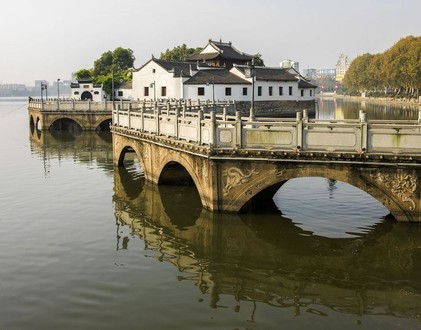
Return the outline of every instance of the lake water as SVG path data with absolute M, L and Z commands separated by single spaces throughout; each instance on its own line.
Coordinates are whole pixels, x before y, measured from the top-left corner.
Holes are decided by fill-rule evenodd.
M 421 329 L 421 229 L 419 225 L 397 224 L 382 205 L 365 193 L 346 184 L 324 178 L 305 178 L 287 181 L 274 196 L 274 212 L 234 215 L 213 214 L 202 209 L 195 188 L 155 186 L 144 182 L 136 159 L 125 169 L 113 169 L 111 135 L 91 133 L 31 132 L 27 112 L 27 100 L 3 98 L 0 102 L 1 183 L 0 188 L 0 329 L 359 329 Z M 418 110 L 379 107 L 328 100 L 319 105 L 319 118 L 357 118 L 359 108 L 366 107 L 368 117 L 417 119 Z

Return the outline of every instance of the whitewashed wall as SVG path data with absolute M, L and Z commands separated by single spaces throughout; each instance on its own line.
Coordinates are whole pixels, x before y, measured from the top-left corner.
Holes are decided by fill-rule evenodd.
M 182 91 L 183 93 L 182 84 L 182 78 L 173 76 L 173 74 L 167 71 L 156 63 L 151 61 L 138 71 L 133 73 L 132 85 L 133 89 L 133 97 L 136 99 L 141 99 L 154 100 L 154 87 L 150 85 L 155 82 L 155 98 L 183 98 Z M 162 96 L 161 90 L 162 85 L 166 87 L 166 96 Z M 144 96 L 144 87 L 149 87 L 149 96 Z

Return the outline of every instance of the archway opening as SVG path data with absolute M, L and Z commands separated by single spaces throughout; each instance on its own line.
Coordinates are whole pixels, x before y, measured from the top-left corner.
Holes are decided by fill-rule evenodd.
M 52 131 L 53 130 L 65 130 L 73 132 L 80 132 L 82 131 L 82 127 L 75 121 L 69 118 L 62 118 L 53 122 L 49 129 Z
M 88 91 L 84 91 L 81 95 L 81 100 L 92 100 L 93 98 L 93 97 L 92 93 Z
M 186 169 L 180 164 L 176 162 L 169 162 L 164 168 L 160 176 L 158 183 L 158 187 L 162 202 L 164 206 L 166 214 L 168 215 L 174 225 L 181 229 L 188 227 L 194 224 L 202 211 L 202 205 L 200 196 L 194 181 Z M 183 208 L 179 206 L 183 204 Z
M 120 156 L 119 162 L 119 166 L 120 166 L 124 167 L 128 174 L 131 175 L 134 180 L 138 179 L 140 177 L 144 177 L 144 173 L 143 166 L 141 162 L 133 148 L 129 147 L 125 147 L 127 148 L 124 148 Z
M 110 131 L 110 127 L 112 120 L 110 117 L 109 119 L 105 120 L 98 125 L 96 129 L 97 132 L 104 131 Z
M 158 184 L 161 185 L 185 186 L 195 186 L 194 182 L 192 178 L 186 169 L 180 164 L 176 162 L 169 162 L 164 168 L 160 176 Z
M 364 191 L 349 184 L 336 180 L 319 177 L 304 177 L 287 180 L 275 194 L 273 198 L 274 203 L 283 216 L 292 219 L 293 223 L 307 232 L 316 235 L 333 238 L 354 237 L 365 235 L 386 218 L 390 216 L 390 212 L 376 199 Z
M 40 117 L 37 117 L 35 127 L 37 131 L 41 131 L 42 129 L 41 122 L 39 118 Z

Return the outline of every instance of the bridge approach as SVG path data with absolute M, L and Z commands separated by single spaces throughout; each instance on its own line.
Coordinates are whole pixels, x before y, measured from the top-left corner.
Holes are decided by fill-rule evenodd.
M 348 183 L 365 191 L 385 205 L 398 221 L 421 222 L 420 208 L 421 146 L 421 114 L 418 120 L 402 121 L 367 120 L 366 112 L 360 111 L 360 118 L 349 120 L 320 120 L 308 118 L 306 111 L 297 113 L 296 118 L 263 118 L 241 117 L 239 112 L 231 116 L 226 106 L 220 114 L 203 107 L 194 109 L 184 105 L 168 103 L 165 107 L 143 107 L 125 110 L 117 109 L 113 110 L 111 130 L 113 134 L 113 157 L 115 165 L 123 165 L 126 153 L 134 151 L 142 164 L 146 180 L 162 185 L 183 176 L 193 181 L 197 188 L 204 207 L 212 211 L 237 212 L 256 203 L 272 197 L 279 187 L 289 179 L 312 176 L 324 177 Z

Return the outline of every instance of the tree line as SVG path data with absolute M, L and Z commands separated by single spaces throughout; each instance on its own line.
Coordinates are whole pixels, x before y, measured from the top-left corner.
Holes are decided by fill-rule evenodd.
M 352 61 L 350 66 L 346 73 L 342 83 L 345 90 L 348 94 L 355 95 L 360 95 L 364 92 L 370 96 L 383 96 L 417 98 L 420 96 L 421 86 L 421 37 L 409 36 L 401 39 L 385 52 L 373 55 L 368 53 L 359 56 Z
M 131 81 L 131 73 L 135 59 L 132 49 L 119 47 L 112 51 L 106 51 L 95 61 L 93 67 L 89 69 L 80 69 L 75 73 L 76 79 L 87 78 L 92 79 L 95 84 L 102 84 L 104 89 L 107 94 L 111 95 L 112 89 L 112 83 L 114 80 L 114 86 L 117 87 L 127 81 Z

